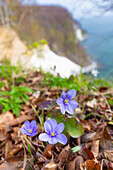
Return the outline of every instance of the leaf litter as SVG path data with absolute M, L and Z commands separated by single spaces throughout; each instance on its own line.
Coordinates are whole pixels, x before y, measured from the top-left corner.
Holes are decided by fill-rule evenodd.
M 40 125 L 39 120 L 35 112 L 36 111 L 39 116 L 40 120 L 42 120 L 42 110 L 44 110 L 44 120 L 47 115 L 57 117 L 59 114 L 59 109 L 56 105 L 56 101 L 57 97 L 61 95 L 62 90 L 55 87 L 45 87 L 43 84 L 44 75 L 40 72 L 36 73 L 31 73 L 24 83 L 23 82 L 20 84 L 30 88 L 36 92 L 29 93 L 29 100 L 26 104 L 24 103 L 21 104 L 22 108 L 20 112 L 19 117 L 17 117 L 10 111 L 5 112 L 0 115 L 0 170 L 11 169 L 15 170 L 18 169 L 32 169 L 41 170 L 39 169 L 47 170 L 49 169 L 54 170 L 58 169 L 75 170 L 97 170 L 106 169 L 110 170 L 113 169 L 113 123 L 111 117 L 113 118 L 113 105 L 108 104 L 107 99 L 108 92 L 111 98 L 113 98 L 113 91 L 109 92 L 111 90 L 107 87 L 100 87 L 99 91 L 94 92 L 94 91 L 88 94 L 84 94 L 80 92 L 76 95 L 76 99 L 79 104 L 79 108 L 75 111 L 78 121 L 80 121 L 84 128 L 84 134 L 78 138 L 68 137 L 68 143 L 66 146 L 58 145 L 49 145 L 39 140 L 38 136 L 42 130 Z M 38 124 L 38 134 L 31 138 L 21 134 L 20 129 L 23 124 L 27 120 L 31 121 L 36 120 Z M 72 152 L 72 147 L 80 146 L 77 152 Z M 6 80 L 4 80 L 5 84 L 3 90 L 6 91 L 8 87 L 8 84 Z M 51 110 L 55 108 L 55 112 Z

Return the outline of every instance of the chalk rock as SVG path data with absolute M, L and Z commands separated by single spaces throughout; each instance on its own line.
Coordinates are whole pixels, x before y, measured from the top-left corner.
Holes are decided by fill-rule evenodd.
M 58 73 L 61 77 L 66 78 L 64 77 L 68 78 L 71 76 L 69 75 L 74 75 L 79 74 L 81 69 L 80 65 L 76 64 L 67 58 L 56 54 L 52 51 L 50 49 L 48 45 L 44 45 L 35 49 L 30 51 L 24 43 L 24 42 L 21 41 L 18 35 L 13 29 L 5 27 L 0 27 L 0 61 L 4 60 L 6 58 L 9 60 L 12 65 L 16 65 L 20 64 L 23 68 L 34 69 L 34 68 L 38 70 L 41 68 L 44 72 L 49 72 L 57 77 Z M 89 67 L 83 68 L 83 72 L 86 72 L 91 70 L 90 65 Z
M 78 65 L 72 62 L 72 61 L 65 57 L 61 56 L 59 56 L 52 51 L 51 51 L 47 45 L 45 45 L 44 44 L 43 49 L 38 49 L 34 50 L 34 53 L 31 58 L 30 62 L 35 68 L 39 69 L 41 67 L 44 72 L 49 72 L 54 75 L 57 76 L 58 74 L 62 77 L 64 78 L 67 77 L 67 78 L 71 76 L 69 75 L 75 75 L 79 73 L 80 73 L 80 71 L 81 67 Z
M 17 34 L 13 29 L 5 27 L 0 27 L 0 61 L 4 60 L 5 58 L 9 60 L 12 65 L 16 65 L 17 63 L 23 65 L 23 66 L 27 64 L 28 62 L 28 58 L 30 57 L 24 54 L 27 50 L 27 49 L 26 45 L 22 42 Z

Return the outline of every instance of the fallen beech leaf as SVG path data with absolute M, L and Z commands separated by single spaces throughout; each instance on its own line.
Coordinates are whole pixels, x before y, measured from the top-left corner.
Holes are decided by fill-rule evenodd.
M 7 158 L 5 162 L 4 163 L 0 165 L 0 170 L 15 170 L 20 169 L 18 170 L 23 170 L 23 156 L 17 156 L 15 157 Z M 26 166 L 26 169 L 30 169 L 30 164 L 29 162 Z
M 6 137 L 7 139 L 9 135 L 6 133 L 9 132 L 12 130 L 12 127 L 8 125 L 4 124 L 0 124 L 0 141 L 2 141 L 6 139 Z
M 58 165 L 59 170 L 60 168 L 63 169 L 63 167 L 61 167 L 65 165 L 63 164 L 67 162 L 65 161 L 67 161 L 69 156 L 69 152 L 71 149 L 69 145 L 68 145 L 64 148 L 63 148 L 58 157 L 57 161 L 60 161 Z
M 105 159 L 103 159 L 102 162 L 102 169 L 105 170 L 113 170 L 113 162 L 111 162 Z
M 0 129 L 0 141 L 2 141 L 6 139 L 7 137 L 5 133 L 5 130 L 4 129 Z
M 9 125 L 11 120 L 12 122 L 14 120 L 14 116 L 13 113 L 12 113 L 9 111 L 6 112 L 0 115 L 0 124 L 5 124 Z
M 111 137 L 109 133 L 108 134 L 108 130 L 106 127 L 103 131 L 102 135 L 100 139 L 100 146 L 102 150 L 108 150 L 113 149 L 113 146 Z
M 106 159 L 108 159 L 108 160 L 113 162 L 113 150 L 104 150 L 104 154 Z
M 21 140 L 20 135 L 19 137 L 20 129 L 19 127 L 14 127 L 13 129 L 13 133 L 11 133 L 11 137 L 14 142 L 15 140 L 15 144 L 19 143 Z
M 27 120 L 32 120 L 36 117 L 24 115 L 22 116 L 20 116 L 16 118 L 12 121 L 11 120 L 9 124 L 12 126 L 15 126 L 21 123 L 22 123 Z
M 96 134 L 96 132 L 84 132 L 84 133 L 81 138 L 82 142 L 87 142 L 92 141 L 94 137 Z
M 79 151 L 80 153 L 84 158 L 85 159 L 87 160 L 94 159 L 94 155 L 93 154 L 90 150 L 86 148 L 83 148 Z
M 96 159 L 97 155 L 98 157 L 99 149 L 99 140 L 94 140 L 92 143 L 91 147 L 91 151 Z
M 66 164 L 66 169 L 69 170 L 80 170 L 80 164 L 83 164 L 84 162 L 84 160 L 82 156 L 77 156 L 74 160 L 67 163 Z
M 45 149 L 43 154 L 46 158 L 50 159 L 52 155 L 52 151 L 53 147 L 52 145 L 47 145 L 46 149 Z
M 16 145 L 16 146 L 17 147 L 12 149 L 7 157 L 9 157 L 16 154 L 17 153 L 23 148 L 23 145 L 21 143 L 20 145 Z
M 88 122 L 88 121 L 80 119 L 81 124 L 82 123 L 84 130 L 85 131 L 91 131 L 91 123 Z
M 85 170 L 101 170 L 101 166 L 99 164 L 96 160 L 87 160 L 85 163 Z
M 5 144 L 5 157 L 8 157 L 8 155 L 13 156 L 13 154 L 10 154 L 14 147 L 14 145 L 13 145 L 11 140 L 8 140 Z
M 45 167 L 44 170 L 57 170 L 57 164 L 56 164 L 52 162 L 48 163 Z

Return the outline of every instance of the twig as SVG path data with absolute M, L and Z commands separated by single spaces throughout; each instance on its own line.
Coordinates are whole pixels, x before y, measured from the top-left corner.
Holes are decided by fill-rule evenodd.
M 25 170 L 26 166 L 27 159 L 26 158 L 26 153 L 25 146 L 23 144 L 24 148 L 24 156 L 23 169 Z
M 93 89 L 94 89 L 102 96 L 105 101 L 106 104 L 109 109 L 108 111 L 112 112 L 113 113 L 108 102 L 106 98 L 97 88 L 93 87 Z M 109 119 L 108 115 L 105 113 L 106 118 Z

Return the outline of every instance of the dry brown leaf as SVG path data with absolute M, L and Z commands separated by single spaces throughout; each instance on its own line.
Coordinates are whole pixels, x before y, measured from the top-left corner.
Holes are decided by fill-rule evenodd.
M 10 121 L 10 125 L 13 126 L 15 126 L 21 123 L 22 123 L 27 120 L 32 120 L 36 117 L 31 116 L 27 115 L 29 116 L 26 115 L 22 115 L 24 116 L 21 116 L 17 118 L 16 118 L 12 121 Z
M 93 159 L 94 160 L 87 160 L 84 165 L 85 165 L 85 170 L 101 170 L 101 166 L 99 165 L 98 161 L 97 161 Z
M 82 136 L 81 138 L 82 142 L 87 142 L 92 141 L 94 137 L 96 134 L 96 132 L 87 132 L 89 133 L 85 132 Z
M 83 164 L 84 162 L 84 160 L 82 156 L 77 156 L 74 160 L 66 163 L 66 170 L 80 170 L 80 164 Z
M 2 141 L 8 138 L 9 136 L 10 135 L 6 132 L 10 132 L 12 130 L 11 126 L 4 124 L 0 124 L 0 141 Z
M 98 157 L 99 149 L 99 140 L 94 140 L 92 143 L 91 147 L 91 151 L 96 159 L 97 155 Z
M 69 155 L 69 153 L 70 149 L 71 149 L 69 145 L 68 145 L 64 148 L 63 148 L 58 157 L 57 161 L 59 161 L 58 168 L 63 168 L 63 167 L 68 159 Z
M 11 120 L 12 122 L 14 120 L 14 116 L 13 113 L 12 113 L 9 111 L 6 112 L 0 115 L 0 124 L 5 124 L 9 125 Z
M 90 150 L 86 148 L 82 148 L 79 152 L 83 157 L 83 158 L 87 160 L 94 159 L 94 155 L 93 154 Z
M 45 149 L 43 154 L 46 158 L 50 159 L 52 155 L 52 151 L 53 147 L 52 145 L 47 145 L 46 149 Z
M 84 130 L 85 131 L 91 131 L 91 123 L 85 120 L 80 119 L 81 124 L 82 123 Z
M 0 166 L 0 170 L 18 170 L 16 169 L 22 170 L 23 166 L 23 156 L 19 156 L 17 157 L 13 157 L 6 159 L 6 161 L 1 165 Z M 30 166 L 29 167 L 25 167 L 28 168 L 30 169 Z M 29 165 L 31 164 L 27 164 Z
M 108 130 L 106 127 L 103 131 L 102 135 L 100 139 L 100 146 L 102 150 L 108 150 L 113 149 L 113 146 L 111 137 L 109 133 L 108 134 Z
M 113 150 L 104 150 L 104 155 L 107 160 L 108 158 L 108 160 L 113 162 Z
M 18 153 L 23 147 L 23 145 L 21 143 L 20 145 L 16 145 L 15 148 L 13 148 L 10 152 L 8 156 L 9 157 Z
M 102 168 L 102 170 L 113 170 L 113 163 L 112 162 L 105 159 L 102 159 L 102 164 L 101 162 Z
M 45 167 L 44 170 L 57 170 L 57 164 L 56 164 L 52 162 L 48 163 Z
M 8 157 L 8 155 L 12 156 L 14 155 L 10 155 L 10 154 L 14 147 L 14 145 L 13 145 L 11 140 L 8 140 L 6 144 L 5 142 L 5 157 Z

